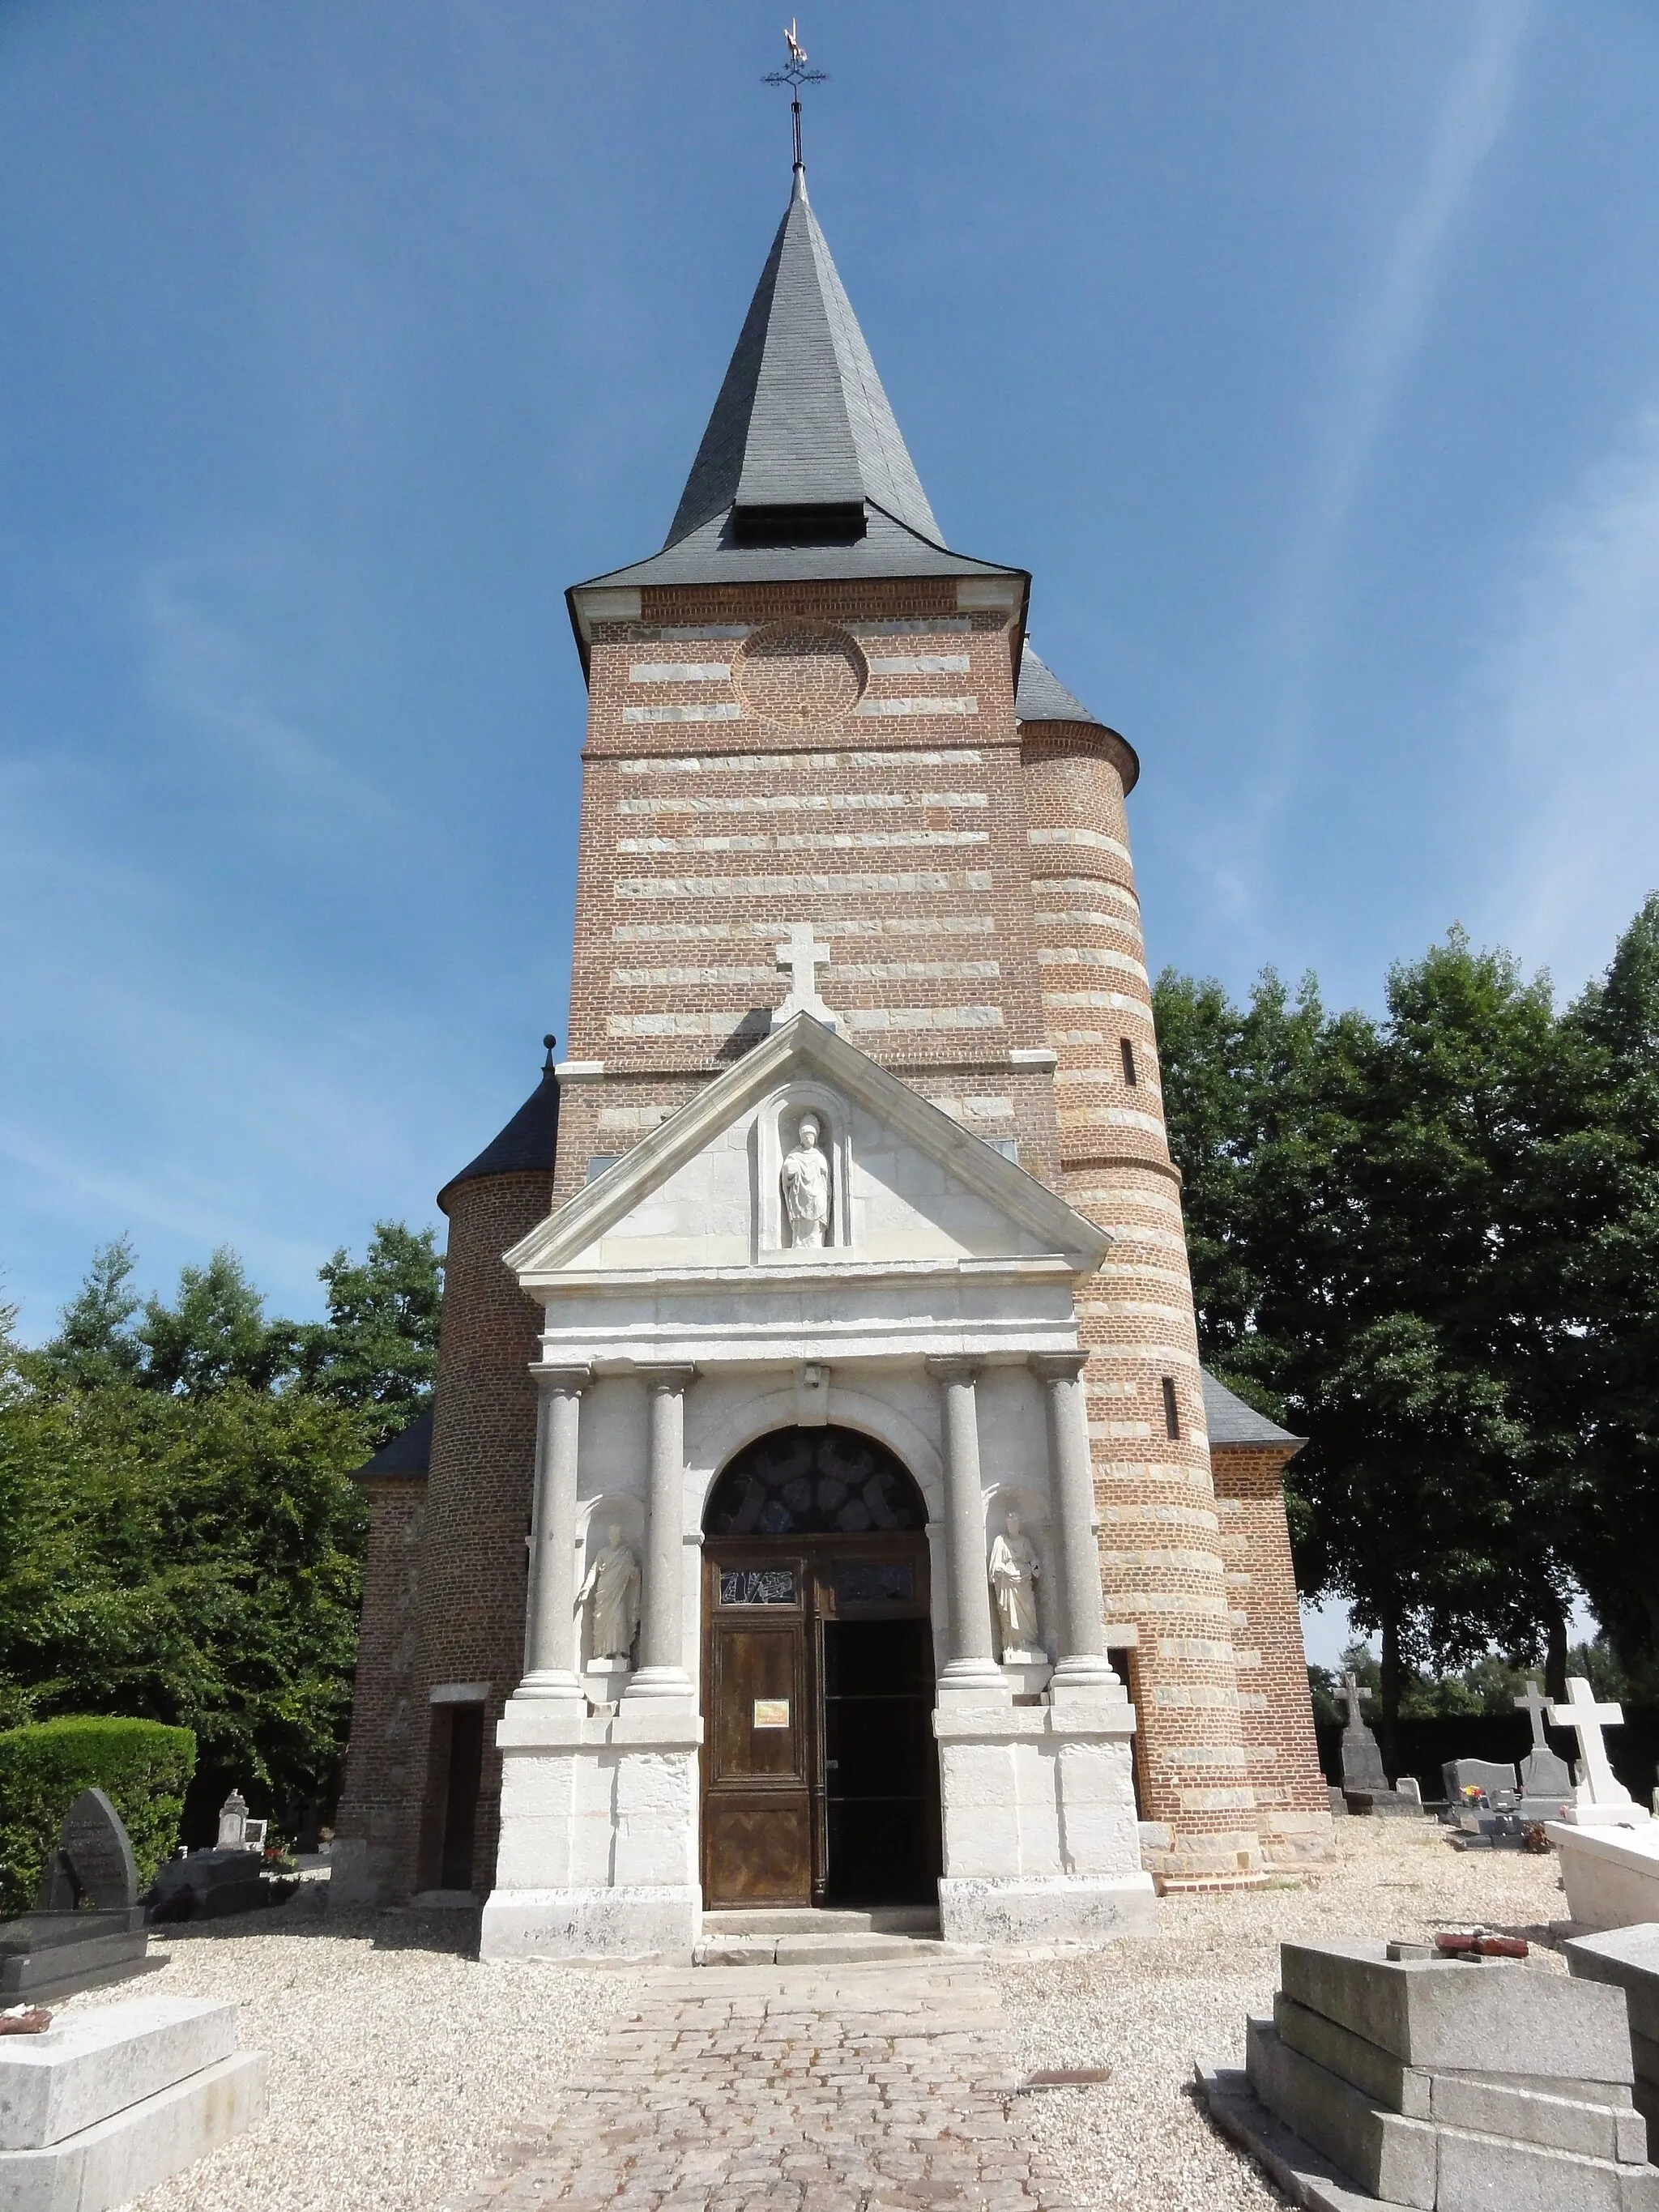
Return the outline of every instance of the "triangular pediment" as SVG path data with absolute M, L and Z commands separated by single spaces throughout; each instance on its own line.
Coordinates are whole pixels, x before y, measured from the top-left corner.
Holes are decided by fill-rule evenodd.
M 562 1277 L 738 1268 L 952 1267 L 968 1261 L 1065 1267 L 1078 1274 L 1098 1268 L 1112 1239 L 1033 1177 L 813 1017 L 802 1013 L 724 1073 L 504 1255 L 527 1290 L 548 1287 Z M 817 1120 L 828 1172 L 829 1216 L 821 1246 L 802 1243 L 788 1217 L 784 1170 L 807 1115 Z

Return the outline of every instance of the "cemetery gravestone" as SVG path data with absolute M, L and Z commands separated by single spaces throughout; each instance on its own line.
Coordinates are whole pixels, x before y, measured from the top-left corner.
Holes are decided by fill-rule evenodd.
M 234 1790 L 219 1812 L 217 1844 L 210 1850 L 194 1851 L 163 1864 L 150 1895 L 149 1914 L 153 1921 L 174 1921 L 219 1917 L 264 1907 L 289 1893 L 264 1881 L 261 1868 L 264 1822 L 248 1820 L 246 1802 Z
M 1545 1738 L 1543 1723 L 1548 1704 L 1537 1680 L 1528 1680 L 1525 1695 L 1514 1698 L 1516 1709 L 1528 1711 L 1534 1744 L 1521 1769 L 1522 1792 L 1529 1811 L 1547 1804 L 1559 1808 L 1571 1801 L 1577 1781 L 1571 1766 L 1550 1748 Z
M 1364 1722 L 1360 1703 L 1364 1694 L 1352 1672 L 1347 1673 L 1341 1694 L 1349 1715 L 1341 1741 L 1342 1793 L 1350 1813 L 1412 1816 L 1421 1811 L 1419 1796 L 1392 1789 L 1383 1768 L 1381 1753 L 1375 1736 Z
M 1200 2067 L 1199 2087 L 1219 2125 L 1259 2158 L 1295 2203 L 1355 2210 L 1364 2200 L 1437 2212 L 1648 2212 L 1659 2200 L 1659 2172 L 1647 2164 L 1645 2122 L 1632 2101 L 1632 2057 L 1620 1994 L 1503 1960 L 1409 1956 L 1418 1947 L 1352 1938 L 1281 1947 L 1281 1987 L 1272 2018 L 1249 2021 L 1243 2074 Z
M 118 1814 L 105 1793 L 94 1788 L 81 1793 L 64 1817 L 57 1846 L 44 1874 L 35 1911 L 0 1925 L 0 2007 L 47 2002 L 137 1973 L 144 1968 L 148 1942 L 131 1844 Z
M 1516 1767 L 1478 1759 L 1465 1759 L 1449 1761 L 1443 1765 L 1443 1783 L 1448 1802 L 1455 1808 L 1464 1800 L 1464 1791 L 1472 1787 L 1484 1794 L 1495 1806 L 1500 1796 L 1511 1802 L 1519 1796 Z
M 1573 1802 L 1562 1817 L 1568 1825 L 1637 1826 L 1648 1822 L 1652 1815 L 1633 1802 L 1630 1793 L 1613 1773 L 1603 1737 L 1604 1728 L 1623 1724 L 1622 1707 L 1615 1703 L 1596 1704 L 1589 1681 L 1583 1677 L 1569 1677 L 1567 1703 L 1550 1705 L 1548 1716 L 1553 1725 L 1572 1729 L 1579 1736 L 1581 1778 L 1576 1788 Z

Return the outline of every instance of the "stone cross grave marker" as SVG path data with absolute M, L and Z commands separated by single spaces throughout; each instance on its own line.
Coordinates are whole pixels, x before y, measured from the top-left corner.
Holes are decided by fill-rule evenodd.
M 1340 1695 L 1348 1714 L 1341 1745 L 1342 1786 L 1345 1791 L 1387 1794 L 1389 1788 L 1376 1740 L 1364 1723 L 1361 1705 L 1365 1693 L 1352 1671 L 1346 1673 Z
M 803 1011 L 832 1030 L 838 1029 L 838 1022 L 820 995 L 816 971 L 830 964 L 830 949 L 817 941 L 811 923 L 795 922 L 787 925 L 787 941 L 775 946 L 775 964 L 791 974 L 791 986 L 784 1002 L 773 1013 L 771 1026 L 778 1030 Z
M 112 1802 L 101 1790 L 92 1787 L 82 1792 L 65 1814 L 55 1852 L 46 1870 L 37 1910 L 43 1911 L 128 1911 L 137 1904 L 138 1887 L 136 1864 L 125 1828 Z
M 1613 1774 L 1603 1738 L 1603 1729 L 1623 1724 L 1622 1707 L 1616 1703 L 1597 1704 L 1587 1679 L 1570 1676 L 1567 1684 L 1567 1703 L 1549 1705 L 1550 1724 L 1572 1729 L 1578 1738 L 1583 1780 L 1577 1785 L 1577 1796 L 1579 1805 L 1632 1807 L 1631 1795 Z
M 1526 1800 L 1563 1802 L 1571 1796 L 1575 1784 L 1573 1771 L 1549 1747 L 1544 1735 L 1544 1720 L 1549 1704 L 1536 1680 L 1528 1680 L 1525 1695 L 1513 1698 L 1514 1707 L 1528 1712 L 1533 1736 L 1533 1748 L 1521 1767 L 1522 1792 Z

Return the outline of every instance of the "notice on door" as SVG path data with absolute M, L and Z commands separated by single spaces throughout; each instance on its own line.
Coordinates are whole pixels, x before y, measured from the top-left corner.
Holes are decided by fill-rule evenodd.
M 787 1729 L 790 1726 L 790 1701 L 786 1698 L 763 1698 L 753 1701 L 753 1729 Z

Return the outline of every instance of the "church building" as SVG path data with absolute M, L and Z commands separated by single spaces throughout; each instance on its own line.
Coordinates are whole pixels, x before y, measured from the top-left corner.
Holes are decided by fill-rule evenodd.
M 1202 1373 L 1125 815 L 1139 761 L 1038 659 L 1027 638 L 1031 576 L 946 544 L 796 168 L 793 189 L 662 550 L 568 594 L 588 694 L 568 1048 L 496 1138 L 442 1189 L 449 1256 L 434 1409 L 362 1471 L 373 1510 L 360 1656 L 332 1886 L 343 1899 L 470 1892 L 483 1900 L 484 1956 L 690 1951 L 707 1910 L 936 1903 L 948 1939 L 1092 1942 L 1150 1929 L 1158 1888 L 1245 1884 L 1330 1852 L 1329 1804 L 1316 1750 L 1280 1478 L 1298 1443 Z

